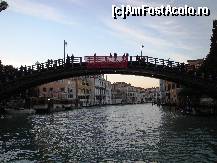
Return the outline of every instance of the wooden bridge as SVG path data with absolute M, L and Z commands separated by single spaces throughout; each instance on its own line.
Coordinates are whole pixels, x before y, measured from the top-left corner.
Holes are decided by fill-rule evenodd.
M 39 85 L 58 80 L 66 78 L 82 76 L 94 75 L 103 74 L 116 74 L 135 75 L 155 78 L 162 79 L 170 81 L 184 85 L 188 87 L 201 90 L 201 93 L 204 93 L 208 95 L 212 95 L 217 94 L 217 82 L 216 78 L 212 77 L 205 77 L 203 73 L 198 73 L 195 68 L 186 64 L 169 60 L 162 59 L 145 56 L 129 56 L 127 53 L 122 56 L 118 56 L 115 53 L 114 56 L 110 55 L 111 56 L 87 56 L 83 58 L 81 57 L 67 56 L 66 60 L 62 59 L 54 60 L 49 59 L 46 63 L 38 63 L 31 66 L 22 66 L 19 68 L 15 68 L 4 66 L 0 66 L 0 98 L 3 99 L 30 88 L 35 87 Z

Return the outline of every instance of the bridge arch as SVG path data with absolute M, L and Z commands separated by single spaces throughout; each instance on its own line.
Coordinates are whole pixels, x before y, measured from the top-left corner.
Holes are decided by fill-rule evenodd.
M 134 75 L 166 80 L 174 82 L 191 88 L 198 89 L 202 92 L 206 94 L 210 94 L 216 92 L 216 85 L 212 83 L 201 79 L 195 78 L 188 74 L 181 72 L 175 70 L 169 67 L 161 66 L 153 64 L 149 64 L 148 66 L 143 64 L 139 64 L 138 62 L 134 61 L 127 66 L 127 68 L 94 68 L 88 69 L 85 62 L 75 64 L 74 67 L 62 67 L 55 69 L 48 69 L 45 71 L 41 71 L 34 73 L 28 75 L 14 81 L 6 83 L 3 88 L 0 89 L 0 97 L 5 98 L 9 97 L 14 94 L 36 86 L 63 79 L 74 77 L 85 76 L 105 74 L 113 74 Z M 212 88 L 215 87 L 215 89 Z
M 47 62 L 26 67 L 22 67 L 18 70 L 14 71 L 14 74 L 11 74 L 13 79 L 6 82 L 0 85 L 0 99 L 4 99 L 29 88 L 55 81 L 67 78 L 74 77 L 94 75 L 107 74 L 115 74 L 134 75 L 154 78 L 166 80 L 174 82 L 191 88 L 200 90 L 202 93 L 213 96 L 213 95 L 217 96 L 217 84 L 215 80 L 211 80 L 203 78 L 200 76 L 194 75 L 198 72 L 189 73 L 186 69 L 187 65 L 177 62 L 145 56 L 130 56 L 124 54 L 123 56 L 95 56 L 85 57 L 85 62 L 82 61 L 82 57 L 67 56 L 66 60 L 61 59 L 55 60 L 48 60 Z M 15 78 L 13 78 L 14 76 L 19 76 Z

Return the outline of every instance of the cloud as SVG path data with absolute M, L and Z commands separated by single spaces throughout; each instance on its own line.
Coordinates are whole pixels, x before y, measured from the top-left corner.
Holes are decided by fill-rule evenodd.
M 183 27 L 178 25 L 173 21 L 165 21 L 162 23 L 157 21 L 157 24 L 155 21 L 149 22 L 144 23 L 138 27 L 133 26 L 126 23 L 122 23 L 121 21 L 117 21 L 115 20 L 111 21 L 108 19 L 103 19 L 102 21 L 106 27 L 110 30 L 113 35 L 115 35 L 119 37 L 126 38 L 130 40 L 140 42 L 145 44 L 154 46 L 160 49 L 163 48 L 174 48 L 188 51 L 192 51 L 198 48 L 199 47 L 193 46 L 191 45 L 186 42 L 186 38 L 189 39 L 193 39 L 193 37 L 189 38 L 190 32 L 191 31 L 187 32 L 187 30 L 182 29 Z M 151 32 L 154 31 L 156 32 Z
M 1 59 L 3 65 L 13 65 L 13 66 L 18 68 L 23 64 L 28 65 L 32 65 L 33 63 L 32 64 L 31 59 L 23 58 L 19 58 L 13 59 L 15 58 L 11 56 L 16 56 L 12 53 L 8 54 L 9 53 L 2 53 L 4 54 L 4 57 L 2 58 Z M 0 55 L 1 56 L 3 56 L 3 55 Z M 20 56 L 22 55 L 17 55 Z
M 117 2 L 124 4 L 124 5 L 139 6 L 145 5 L 153 7 L 161 6 L 163 3 L 161 2 L 152 2 L 154 1 L 149 2 L 146 0 L 147 1 L 141 0 L 132 0 L 134 1 L 130 0 L 120 0 Z
M 192 60 L 193 58 L 189 56 L 184 55 L 186 54 L 176 52 L 174 53 L 172 53 L 168 55 L 169 57 L 167 58 L 172 58 L 169 60 L 173 60 L 177 62 L 184 63 L 182 62 L 187 63 L 187 60 Z
M 164 35 L 184 37 L 189 36 L 189 31 L 179 24 L 181 23 L 177 23 L 177 22 L 174 18 L 172 19 L 171 17 L 165 18 L 167 17 L 159 17 L 157 20 L 155 17 L 155 21 L 147 22 L 147 18 L 144 22 L 143 20 L 144 27 L 148 27 L 153 29 Z
M 134 27 L 127 26 L 127 24 L 124 24 L 120 22 L 115 21 L 111 21 L 108 19 L 102 19 L 102 21 L 106 27 L 110 29 L 114 33 L 118 36 L 121 36 L 135 41 L 139 41 L 143 43 L 151 44 L 155 46 L 169 46 L 173 45 L 169 42 L 164 41 L 166 40 L 160 38 L 154 37 L 151 36 L 146 33 L 144 33 L 141 29 Z
M 79 0 L 63 0 L 66 2 L 79 6 L 84 6 L 85 4 L 84 0 L 83 1 Z
M 113 20 L 104 18 L 102 21 L 105 26 L 110 33 L 115 36 L 120 38 L 126 42 L 131 42 L 131 45 L 139 46 L 137 45 L 141 43 L 145 45 L 145 53 L 151 56 L 162 58 L 169 57 L 176 61 L 181 62 L 186 62 L 187 60 L 194 59 L 189 55 L 185 54 L 193 54 L 200 51 L 200 48 L 198 43 L 197 37 L 194 37 L 194 31 L 191 30 L 191 28 L 187 28 L 184 22 L 181 23 L 177 20 L 168 18 L 161 20 L 157 18 L 153 19 L 154 18 L 146 19 L 138 19 L 141 20 L 139 24 L 137 22 L 137 26 L 133 25 L 134 23 L 131 22 L 131 20 L 126 21 L 118 20 Z
M 49 5 L 43 4 L 44 3 L 35 2 L 27 0 L 15 0 L 17 1 L 12 0 L 8 0 L 8 1 L 10 8 L 9 8 L 10 10 L 15 12 L 20 13 L 31 16 L 37 17 L 43 19 L 52 21 L 63 24 L 72 25 L 77 23 L 70 21 L 69 22 L 66 18 L 59 10 Z

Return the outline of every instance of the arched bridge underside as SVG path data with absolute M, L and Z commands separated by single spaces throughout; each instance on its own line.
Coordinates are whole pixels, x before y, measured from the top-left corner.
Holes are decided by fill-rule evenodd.
M 212 96 L 217 95 L 217 84 L 214 80 L 204 79 L 197 77 L 191 73 L 191 74 L 182 71 L 176 67 L 171 68 L 171 67 L 162 65 L 158 65 L 150 63 L 140 63 L 136 61 L 132 61 L 128 63 L 127 68 L 87 68 L 87 62 L 75 63 L 74 62 L 73 66 L 66 66 L 64 65 L 57 68 L 50 68 L 32 73 L 19 78 L 9 82 L 3 83 L 5 84 L 0 85 L 0 99 L 7 98 L 27 89 L 43 84 L 62 79 L 73 77 L 85 76 L 103 74 L 114 74 L 135 75 L 149 77 L 171 81 L 191 88 L 199 90 L 204 94 Z

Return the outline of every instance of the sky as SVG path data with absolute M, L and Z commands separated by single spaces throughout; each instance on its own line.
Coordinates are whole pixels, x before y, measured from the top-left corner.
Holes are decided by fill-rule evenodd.
M 9 5 L 8 9 L 0 13 L 0 60 L 5 64 L 10 64 L 15 66 L 26 65 L 31 65 L 37 62 L 44 62 L 48 59 L 55 59 L 63 57 L 63 40 L 67 40 L 68 44 L 66 51 L 69 55 L 73 54 L 76 56 L 86 56 L 95 54 L 100 55 L 107 55 L 115 52 L 121 55 L 127 52 L 131 55 L 135 55 L 140 54 L 141 46 L 144 45 L 143 54 L 149 56 L 167 59 L 169 58 L 176 61 L 185 62 L 190 59 L 205 58 L 209 51 L 210 45 L 210 39 L 212 32 L 212 21 L 217 18 L 217 0 L 181 0 L 110 0 L 17 0 L 6 0 Z M 185 16 L 171 17 L 153 17 L 149 16 L 143 17 L 129 17 L 125 20 L 119 18 L 115 21 L 112 17 L 112 5 L 123 5 L 139 6 L 143 5 L 154 6 L 169 5 L 178 7 L 186 5 L 196 7 L 207 7 L 211 10 L 211 15 L 207 17 L 189 17 Z M 111 82 L 124 81 L 135 86 L 147 87 L 158 86 L 159 80 L 143 77 L 116 75 L 109 75 L 108 78 Z

